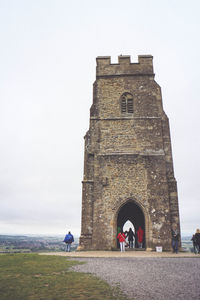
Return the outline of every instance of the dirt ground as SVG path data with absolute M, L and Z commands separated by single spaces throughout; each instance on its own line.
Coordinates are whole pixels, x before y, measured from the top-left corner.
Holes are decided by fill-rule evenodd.
M 117 251 L 75 251 L 71 252 L 55 252 L 39 253 L 42 255 L 54 255 L 72 257 L 140 257 L 165 257 L 163 258 L 172 257 L 200 257 L 200 255 L 196 255 L 192 253 L 188 252 L 180 252 L 177 254 L 175 254 L 171 252 L 165 252 L 145 251 L 127 251 L 123 252 Z

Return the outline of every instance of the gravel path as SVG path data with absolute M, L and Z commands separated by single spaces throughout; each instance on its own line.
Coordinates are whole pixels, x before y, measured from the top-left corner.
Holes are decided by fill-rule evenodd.
M 73 270 L 81 272 L 92 273 L 105 280 L 111 285 L 115 285 L 118 284 L 121 289 L 130 299 L 141 300 L 175 300 L 179 299 L 184 300 L 200 300 L 200 257 L 188 258 L 152 258 L 124 257 L 122 258 L 71 258 L 75 260 L 87 262 L 86 264 L 73 267 Z

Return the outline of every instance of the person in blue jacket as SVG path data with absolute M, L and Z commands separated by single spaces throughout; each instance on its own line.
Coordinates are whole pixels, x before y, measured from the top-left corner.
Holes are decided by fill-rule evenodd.
M 69 252 L 70 252 L 71 248 L 71 245 L 73 241 L 74 243 L 74 238 L 70 231 L 69 231 L 67 235 L 66 234 L 65 238 L 63 242 L 65 242 L 67 246 L 66 251 Z

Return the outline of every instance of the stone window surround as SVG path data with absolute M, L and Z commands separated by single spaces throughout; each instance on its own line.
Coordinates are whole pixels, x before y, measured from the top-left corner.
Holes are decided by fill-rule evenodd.
M 125 92 L 121 95 L 120 100 L 120 104 L 121 114 L 133 114 L 133 96 L 132 94 L 128 92 Z

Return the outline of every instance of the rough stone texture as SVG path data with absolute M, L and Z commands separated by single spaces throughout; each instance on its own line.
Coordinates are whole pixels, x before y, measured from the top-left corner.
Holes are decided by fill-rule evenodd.
M 97 57 L 97 67 L 93 93 L 93 103 L 90 110 L 90 127 L 85 137 L 84 173 L 82 195 L 82 227 L 79 250 L 86 250 L 91 249 L 95 250 L 116 248 L 117 244 L 116 238 L 117 232 L 117 226 L 122 227 L 128 219 L 132 222 L 136 231 L 141 225 L 146 233 L 143 245 L 147 249 L 162 245 L 164 250 L 169 250 L 171 246 L 171 228 L 174 223 L 180 228 L 178 202 L 176 181 L 174 176 L 168 118 L 163 110 L 162 103 L 161 89 L 154 79 L 152 55 L 139 56 L 139 63 L 130 63 L 130 56 L 119 56 L 119 64 L 110 64 L 110 57 Z M 129 107 L 128 100 L 132 101 Z

